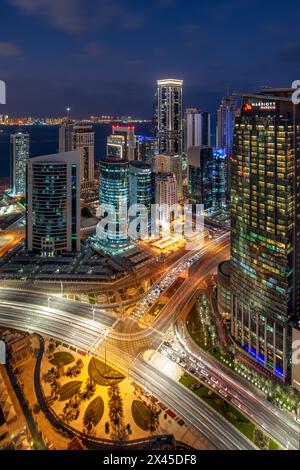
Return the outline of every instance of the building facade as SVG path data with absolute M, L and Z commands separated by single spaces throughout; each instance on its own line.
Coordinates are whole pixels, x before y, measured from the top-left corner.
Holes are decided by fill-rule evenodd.
M 300 178 L 300 115 L 299 106 L 294 105 L 290 99 L 292 90 L 284 89 L 267 89 L 258 94 L 242 94 L 241 116 L 236 119 L 234 134 L 231 185 L 231 273 L 232 307 L 231 333 L 235 340 L 252 360 L 281 380 L 289 380 L 291 371 L 291 324 L 300 321 L 300 280 L 299 276 L 300 262 L 299 196 Z
M 188 153 L 188 190 L 190 203 L 195 204 L 204 204 L 204 211 L 209 212 L 213 210 L 213 170 L 214 166 L 213 149 L 209 146 L 201 146 L 199 147 L 190 147 Z
M 230 275 L 230 261 L 226 260 L 221 263 L 218 267 L 217 284 L 217 299 L 218 309 L 220 314 L 225 321 L 230 321 L 231 317 L 231 298 Z
M 37 253 L 43 256 L 55 256 L 65 252 L 76 252 L 80 250 L 80 151 L 63 153 L 33 158 L 29 160 L 27 167 L 27 235 L 26 239 L 28 251 Z
M 81 172 L 80 179 L 82 188 L 86 188 L 90 186 L 94 183 L 94 144 L 95 134 L 92 126 L 88 125 L 73 125 L 70 121 L 66 121 L 59 129 L 59 152 L 68 152 L 74 150 L 80 150 L 81 156 Z
M 158 152 L 160 153 L 177 154 L 182 155 L 183 149 L 183 127 L 182 104 L 182 91 L 183 81 L 181 80 L 167 79 L 165 80 L 157 80 L 156 105 L 155 120 L 156 136 L 158 143 Z
M 178 202 L 177 189 L 177 182 L 174 173 L 157 173 L 155 178 L 156 188 L 156 195 L 155 199 L 156 203 L 159 208 L 158 220 L 159 220 L 160 227 L 165 228 L 168 230 L 170 229 L 170 225 L 176 220 L 177 216 L 177 206 Z
M 26 166 L 29 158 L 30 138 L 28 133 L 22 132 L 21 131 L 13 134 L 10 137 L 11 156 L 10 161 L 11 166 L 10 177 L 11 180 L 10 183 L 13 195 L 26 195 Z
M 101 220 L 97 227 L 97 236 L 101 244 L 105 246 L 120 249 L 125 248 L 128 244 L 128 220 L 127 213 L 129 198 L 129 160 L 112 158 L 107 158 L 100 161 L 100 174 L 99 197 L 101 216 Z
M 107 139 L 107 158 L 123 158 L 129 161 L 137 160 L 137 149 L 135 131 L 135 126 L 112 126 L 112 133 Z
M 138 217 L 143 219 L 143 228 L 140 224 L 137 228 L 138 235 L 146 238 L 150 236 L 151 222 L 152 185 L 152 179 L 151 166 L 146 163 L 139 161 L 133 161 L 129 163 L 129 209 L 134 205 L 141 205 L 145 208 L 131 214 L 129 211 L 129 221 Z
M 235 98 L 231 96 L 227 96 L 222 99 L 220 106 L 217 113 L 216 145 L 218 149 L 224 149 L 227 155 L 226 166 L 227 193 L 226 198 L 228 205 L 230 202 L 230 187 L 231 163 L 233 147 L 233 136 L 234 130 L 235 120 L 239 112 L 237 104 Z
M 185 154 L 187 155 L 189 147 L 196 147 L 204 145 L 211 145 L 211 121 L 210 114 L 206 112 L 202 112 L 196 108 L 188 108 L 185 113 L 184 138 L 184 144 Z

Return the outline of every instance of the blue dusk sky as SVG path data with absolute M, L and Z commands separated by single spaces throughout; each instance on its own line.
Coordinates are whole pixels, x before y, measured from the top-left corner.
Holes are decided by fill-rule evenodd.
M 16 115 L 62 115 L 67 104 L 71 104 L 73 117 L 82 117 L 94 114 L 129 114 L 142 117 L 151 117 L 156 79 L 172 77 L 184 79 L 184 106 L 196 106 L 214 113 L 221 97 L 229 91 L 252 91 L 262 86 L 289 86 L 293 80 L 300 79 L 300 7 L 298 2 L 292 0 L 282 1 L 241 0 L 215 1 L 199 0 L 1 0 L 0 13 L 1 22 L 0 37 L 0 78 L 7 82 L 7 105 L 0 106 L 0 113 Z

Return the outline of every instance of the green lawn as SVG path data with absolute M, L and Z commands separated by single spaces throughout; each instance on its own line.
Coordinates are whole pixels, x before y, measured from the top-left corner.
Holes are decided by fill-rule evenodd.
M 110 386 L 114 384 L 120 383 L 125 377 L 123 374 L 109 366 L 110 365 L 106 365 L 106 368 L 104 362 L 96 358 L 92 358 L 89 364 L 88 369 L 89 374 L 94 380 L 98 385 L 105 386 Z
M 67 365 L 73 362 L 74 361 L 74 357 L 71 353 L 67 352 L 55 352 L 52 359 L 50 361 L 51 364 L 56 366 L 59 365 L 63 365 L 61 366 Z
M 85 412 L 84 421 L 90 415 L 93 423 L 93 426 L 95 426 L 99 423 L 103 416 L 104 412 L 104 403 L 102 397 L 98 396 L 89 404 Z
M 225 400 L 224 400 L 205 386 L 199 383 L 199 387 L 196 386 L 197 380 L 190 375 L 185 373 L 180 379 L 180 383 L 193 391 L 198 396 L 219 413 L 233 425 L 250 440 L 255 443 L 255 434 L 256 426 L 246 416 L 241 413 L 234 407 Z M 266 435 L 265 436 L 269 441 L 269 450 L 279 450 L 280 446 Z
M 61 387 L 60 393 L 60 397 L 59 401 L 63 401 L 67 400 L 71 398 L 78 393 L 79 393 L 82 383 L 81 381 L 71 381 L 73 382 L 69 382 Z
M 142 402 L 135 399 L 132 403 L 132 415 L 137 426 L 146 431 L 149 429 L 150 419 L 150 411 L 148 407 Z

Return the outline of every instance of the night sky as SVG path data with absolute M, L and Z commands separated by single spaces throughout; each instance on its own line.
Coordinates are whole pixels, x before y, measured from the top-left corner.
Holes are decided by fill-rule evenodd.
M 63 115 L 66 104 L 72 105 L 72 116 L 77 117 L 104 114 L 130 114 L 141 117 L 151 117 L 156 78 L 182 78 L 184 82 L 184 101 L 186 106 L 197 106 L 214 113 L 221 97 L 229 90 L 253 90 L 264 85 L 289 86 L 293 80 L 300 79 L 300 7 L 297 1 L 230 0 L 226 1 L 189 0 L 1 0 L 0 59 L 0 79 L 7 81 L 7 106 L 0 106 L 0 112 L 15 115 L 57 116 Z

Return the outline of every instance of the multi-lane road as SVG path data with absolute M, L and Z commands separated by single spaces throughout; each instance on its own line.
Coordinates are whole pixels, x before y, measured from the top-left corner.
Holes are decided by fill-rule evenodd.
M 158 280 L 135 310 L 131 319 L 122 323 L 109 311 L 74 302 L 53 296 L 49 298 L 43 294 L 0 289 L 0 325 L 35 332 L 58 339 L 83 351 L 104 356 L 104 347 L 108 355 L 108 360 L 123 370 L 130 371 L 131 376 L 176 410 L 195 430 L 202 430 L 219 449 L 243 449 L 254 448 L 250 442 L 226 421 L 203 403 L 187 389 L 144 362 L 142 354 L 146 349 L 157 349 L 163 340 L 164 334 L 170 326 L 177 324 L 177 332 L 195 357 L 201 359 L 207 369 L 214 372 L 227 389 L 233 389 L 240 401 L 251 408 L 252 419 L 263 427 L 286 448 L 299 449 L 299 437 L 298 428 L 291 415 L 272 407 L 256 389 L 197 348 L 189 339 L 184 328 L 185 321 L 182 315 L 189 300 L 193 296 L 198 285 L 207 275 L 215 270 L 218 263 L 228 255 L 229 243 L 227 234 L 198 251 L 189 253 L 182 259 L 178 261 Z M 193 266 L 193 272 L 176 292 L 150 328 L 138 329 L 138 323 L 145 310 L 155 302 L 182 273 Z

